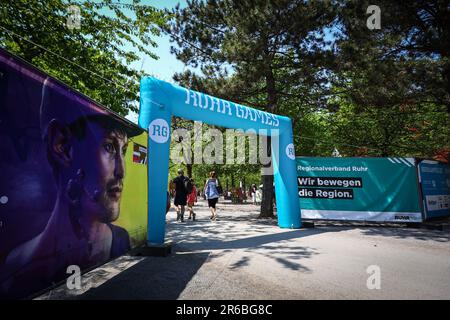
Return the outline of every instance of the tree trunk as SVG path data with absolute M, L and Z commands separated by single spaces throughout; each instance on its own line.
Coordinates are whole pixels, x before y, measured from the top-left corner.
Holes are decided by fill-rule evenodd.
M 259 217 L 262 218 L 270 218 L 274 217 L 273 210 L 273 186 L 274 176 L 272 175 L 264 175 L 263 178 L 263 191 L 262 196 L 261 209 Z
M 269 175 L 263 175 L 263 191 L 260 214 L 259 217 L 262 218 L 269 218 L 274 217 L 273 210 L 273 196 L 274 192 L 273 183 L 274 179 L 273 174 Z M 275 81 L 274 76 L 269 63 L 266 74 L 267 95 L 268 101 L 268 107 L 267 105 L 268 112 L 272 113 L 275 112 L 277 101 L 276 89 L 275 85 Z M 272 137 L 268 136 L 267 143 L 267 156 L 271 156 L 271 138 Z M 264 165 L 264 167 L 270 167 L 271 162 L 267 165 Z
M 192 178 L 192 164 L 186 164 L 187 172 L 187 176 L 190 178 Z
M 446 84 L 446 87 L 447 95 L 445 99 L 445 103 L 447 107 L 447 111 L 450 115 L 450 63 L 446 63 L 445 68 L 444 66 L 443 76 L 445 80 Z

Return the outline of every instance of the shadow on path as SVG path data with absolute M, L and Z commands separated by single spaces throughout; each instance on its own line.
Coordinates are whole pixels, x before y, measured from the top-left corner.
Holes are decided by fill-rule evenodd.
M 446 230 L 444 231 L 440 231 L 424 229 L 398 228 L 394 228 L 366 227 L 362 227 L 361 230 L 363 235 L 374 236 L 378 236 L 389 237 L 393 239 L 413 239 L 426 241 L 430 240 L 440 242 L 446 242 L 450 241 L 450 232 Z
M 318 249 L 303 245 L 296 240 L 306 237 L 330 232 L 332 233 L 347 230 L 347 228 L 295 229 L 297 230 L 273 231 L 275 227 L 259 226 L 251 224 L 244 227 L 235 225 L 231 219 L 230 223 L 218 226 L 214 223 L 177 224 L 171 228 L 170 237 L 175 243 L 175 248 L 186 251 L 204 251 L 211 252 L 210 257 L 212 260 L 218 258 L 234 253 L 236 260 L 230 263 L 229 268 L 235 270 L 249 266 L 254 258 L 258 256 L 267 259 L 268 263 L 274 262 L 283 268 L 295 271 L 312 272 L 305 265 L 300 263 L 304 259 L 308 259 L 315 255 L 321 254 Z M 261 228 L 261 233 L 256 229 Z
M 185 253 L 183 254 L 174 254 L 168 257 L 149 257 L 138 263 L 109 280 L 100 286 L 92 289 L 77 297 L 80 300 L 89 300 L 93 299 L 97 300 L 110 299 L 114 300 L 121 299 L 165 299 L 172 300 L 177 299 L 188 283 L 197 272 L 199 268 L 203 265 L 208 257 L 208 253 Z

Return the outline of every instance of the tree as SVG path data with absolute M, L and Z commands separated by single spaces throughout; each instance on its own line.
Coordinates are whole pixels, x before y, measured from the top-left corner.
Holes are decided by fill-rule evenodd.
M 151 38 L 158 35 L 168 18 L 167 14 L 150 6 L 142 6 L 138 0 L 134 0 L 132 5 L 125 7 L 110 0 L 106 0 L 101 3 L 90 1 L 77 2 L 58 0 L 34 1 L 19 0 L 15 1 L 1 1 L 0 6 L 0 45 L 83 93 L 122 115 L 126 115 L 129 110 L 137 111 L 137 106 L 140 78 L 145 74 L 130 67 L 131 63 L 140 59 L 133 47 L 155 59 L 158 57 L 150 50 L 157 45 Z M 70 4 L 79 6 L 81 16 L 80 29 L 70 29 L 67 24 L 70 12 L 68 9 Z M 88 71 L 96 72 L 100 77 L 94 75 Z
M 380 9 L 381 26 L 379 30 L 369 30 L 366 24 L 366 10 L 372 2 L 366 1 L 348 1 L 342 2 L 339 11 L 339 19 L 335 30 L 337 59 L 334 68 L 341 81 L 337 85 L 347 90 L 348 95 L 357 106 L 397 108 L 401 105 L 418 105 L 426 103 L 433 103 L 437 105 L 445 105 L 450 113 L 450 28 L 450 13 L 448 1 L 436 0 L 410 1 L 402 2 L 383 0 L 376 3 Z
M 332 139 L 331 143 L 340 146 L 339 151 L 345 156 L 370 156 L 380 157 L 405 156 L 425 158 L 431 158 L 438 150 L 448 147 L 450 128 L 447 124 L 448 117 L 445 111 L 445 106 L 439 106 L 429 103 L 418 106 L 405 106 L 386 108 L 360 107 L 351 103 L 352 99 L 348 97 L 338 97 L 336 101 L 340 106 L 337 112 L 330 113 L 328 117 L 330 135 Z
M 206 77 L 212 74 L 225 81 L 214 81 L 212 88 L 226 96 L 230 100 L 260 108 L 272 113 L 278 112 L 281 97 L 295 94 L 292 89 L 298 84 L 308 83 L 310 87 L 323 86 L 327 81 L 325 75 L 317 64 L 322 59 L 317 59 L 323 52 L 319 49 L 325 44 L 323 28 L 333 22 L 334 17 L 332 3 L 319 1 L 248 1 L 227 0 L 221 1 L 214 0 L 200 1 L 188 1 L 188 5 L 185 9 L 176 8 L 173 13 L 175 17 L 168 30 L 179 47 L 172 50 L 180 60 L 189 65 L 200 66 Z M 263 200 L 260 217 L 273 217 L 273 175 L 265 175 L 263 179 Z M 233 74 L 228 77 L 229 69 Z M 215 93 L 205 90 L 211 94 Z

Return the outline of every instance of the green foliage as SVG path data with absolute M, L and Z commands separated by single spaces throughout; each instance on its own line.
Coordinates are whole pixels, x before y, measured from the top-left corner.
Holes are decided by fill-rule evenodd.
M 383 108 L 359 108 L 342 100 L 340 110 L 330 116 L 330 131 L 334 142 L 343 156 L 406 156 L 430 158 L 439 150 L 449 145 L 450 127 L 448 125 L 448 116 L 445 110 L 445 106 L 438 106 L 431 104 L 411 107 Z
M 280 104 L 291 96 L 311 102 L 317 95 L 311 90 L 296 91 L 295 88 L 322 88 L 326 86 L 327 81 L 321 62 L 326 61 L 327 53 L 321 50 L 326 44 L 324 37 L 324 27 L 329 25 L 334 20 L 334 9 L 331 3 L 326 1 L 292 1 L 288 0 L 266 1 L 210 0 L 204 1 L 192 0 L 184 10 L 177 8 L 173 13 L 175 17 L 170 26 L 173 41 L 179 46 L 172 49 L 181 61 L 189 65 L 201 67 L 205 77 L 203 81 L 189 73 L 175 76 L 177 80 L 194 83 L 204 89 L 207 93 L 274 113 L 279 112 Z M 265 188 L 261 212 L 261 216 L 272 216 L 272 190 L 273 176 L 263 176 Z M 228 71 L 232 67 L 233 74 L 228 78 Z
M 230 0 L 220 1 L 213 0 L 199 1 L 188 1 L 188 8 L 174 10 L 175 19 L 171 24 L 170 31 L 173 39 L 179 46 L 172 49 L 179 59 L 188 65 L 201 66 L 206 79 L 200 86 L 212 94 L 218 93 L 218 95 L 240 103 L 248 104 L 273 112 L 277 111 L 279 99 L 284 96 L 293 95 L 292 88 L 297 85 L 310 86 L 323 86 L 327 80 L 320 75 L 323 65 L 315 63 L 323 61 L 318 56 L 325 57 L 320 48 L 327 44 L 324 38 L 323 28 L 333 21 L 333 7 L 329 2 L 315 1 L 308 2 L 280 1 L 258 1 L 260 2 Z M 176 79 L 199 84 L 199 78 L 189 73 L 184 75 L 177 75 Z M 233 74 L 228 79 L 226 71 L 233 68 Z M 210 80 L 212 75 L 216 80 Z
M 450 30 L 448 26 L 450 22 L 450 12 L 448 8 L 448 1 L 435 0 L 421 1 L 395 1 L 383 0 L 376 3 L 381 9 L 381 30 L 369 30 L 366 25 L 366 19 L 358 19 L 358 17 L 368 17 L 365 10 L 372 3 L 368 1 L 343 1 L 338 14 L 341 33 L 337 35 L 337 54 L 334 70 L 341 82 L 337 85 L 346 90 L 353 103 L 359 106 L 395 109 L 402 105 L 419 106 L 429 103 L 446 106 L 450 113 Z
M 143 73 L 131 68 L 129 64 L 140 59 L 134 50 L 142 52 L 156 60 L 157 56 L 150 50 L 157 45 L 151 38 L 158 35 L 168 18 L 167 14 L 149 6 L 139 6 L 140 1 L 134 0 L 135 6 L 126 8 L 108 0 L 102 2 L 88 1 L 79 2 L 56 0 L 36 1 L 19 0 L 15 1 L 1 1 L 0 6 L 0 45 L 23 58 L 57 78 L 122 115 L 126 115 L 129 110 L 137 111 L 139 81 Z M 69 14 L 67 9 L 71 4 L 78 5 L 81 13 L 80 29 L 69 29 L 67 25 Z M 53 52 L 86 69 L 80 68 L 47 51 Z M 101 76 L 100 78 L 84 70 L 90 70 Z M 32 43 L 40 45 L 49 51 L 44 50 Z M 4 28 L 11 31 L 15 34 L 8 33 Z M 110 81 L 120 84 L 115 86 Z M 18 37 L 23 37 L 31 43 Z
M 336 59 L 331 68 L 334 75 L 332 82 L 336 91 L 341 93 L 329 100 L 331 115 L 330 130 L 335 144 L 341 143 L 339 149 L 343 155 L 374 156 L 402 156 L 433 157 L 437 151 L 449 146 L 450 76 L 450 37 L 448 25 L 450 18 L 447 1 L 434 0 L 399 2 L 386 0 L 376 2 L 381 11 L 381 30 L 369 30 L 366 25 L 366 9 L 372 3 L 368 1 L 348 1 L 343 2 L 338 11 L 338 21 L 336 31 Z
M 227 151 L 226 128 L 213 126 L 202 123 L 202 134 L 197 136 L 193 136 L 198 132 L 194 132 L 194 125 L 193 121 L 182 119 L 175 116 L 172 120 L 172 130 L 176 129 L 186 129 L 190 135 L 190 142 L 177 140 L 173 132 L 171 146 L 172 152 L 176 147 L 179 151 L 181 146 L 186 149 L 190 148 L 191 154 L 190 158 L 192 162 L 195 156 L 194 151 L 194 142 L 197 142 L 201 139 L 202 154 L 207 144 L 213 143 L 206 133 L 210 129 L 216 129 L 222 132 L 223 138 L 223 164 L 206 164 L 203 160 L 203 164 L 187 164 L 187 160 L 180 164 L 174 163 L 171 158 L 170 166 L 170 180 L 175 177 L 179 168 L 183 169 L 186 176 L 190 173 L 198 185 L 204 184 L 211 171 L 216 171 L 221 184 L 225 189 L 227 180 L 229 187 L 233 186 L 235 187 L 239 185 L 239 181 L 244 181 L 247 187 L 251 183 L 259 184 L 261 180 L 260 175 L 261 165 L 257 164 L 249 164 L 249 153 L 250 143 L 247 137 L 245 144 L 246 156 L 246 160 L 244 164 L 235 164 L 227 163 L 226 155 Z M 235 138 L 234 147 L 234 155 L 238 155 L 238 145 Z
M 186 9 L 176 11 L 171 30 L 179 47 L 173 50 L 184 63 L 202 66 L 203 77 L 188 72 L 176 75 L 175 80 L 223 98 L 288 116 L 293 120 L 296 155 L 317 156 L 330 156 L 335 148 L 344 156 L 406 156 L 431 157 L 439 150 L 449 146 L 450 69 L 449 58 L 450 51 L 449 30 L 450 15 L 446 1 L 394 2 L 386 0 L 377 2 L 381 10 L 381 30 L 368 30 L 367 23 L 369 1 L 342 1 L 332 6 L 330 2 L 262 1 L 228 1 L 191 1 Z M 233 67 L 230 76 L 224 65 Z

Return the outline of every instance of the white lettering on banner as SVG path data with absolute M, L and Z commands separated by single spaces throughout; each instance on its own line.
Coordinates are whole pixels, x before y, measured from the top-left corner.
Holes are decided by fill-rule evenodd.
M 187 89 L 186 89 L 186 97 L 185 104 L 190 105 L 192 102 L 192 106 L 228 115 L 229 116 L 236 116 L 237 118 L 248 119 L 254 122 L 260 121 L 263 125 L 264 124 L 274 127 L 279 127 L 279 120 L 277 115 L 272 114 L 262 111 L 254 109 L 235 103 L 224 100 L 221 100 L 217 98 Z M 211 106 L 209 106 L 208 99 L 211 99 Z
M 321 179 L 319 176 L 317 179 L 317 184 L 320 186 L 333 186 L 350 187 L 348 186 L 355 187 L 361 187 L 361 181 L 349 180 L 343 180 L 325 179 Z
M 255 121 L 256 117 L 255 118 L 253 117 L 253 113 L 252 110 L 247 108 L 248 114 L 250 118 L 251 121 Z
M 199 103 L 198 103 L 200 108 L 207 109 L 208 107 L 208 100 L 205 96 L 205 104 L 203 107 L 202 102 L 202 98 L 199 94 Z
M 242 110 L 239 104 L 235 104 L 236 113 L 236 117 L 241 118 L 242 118 Z
M 228 109 L 228 115 L 230 116 L 232 115 L 231 106 L 230 108 L 230 103 L 227 101 L 223 101 L 223 109 L 222 113 L 225 113 L 225 110 Z
M 243 118 L 246 119 L 248 118 L 248 109 L 241 105 L 241 109 L 243 113 Z
M 274 118 L 272 117 L 266 117 L 266 124 L 271 125 L 273 125 L 272 119 Z
M 256 119 L 257 121 L 259 117 L 263 123 L 264 121 L 264 117 L 263 119 L 264 114 L 263 111 L 257 110 L 256 111 Z
M 216 108 L 217 112 L 220 108 L 220 100 L 218 98 L 212 97 L 211 96 L 212 105 L 211 103 L 211 108 L 208 110 L 214 111 L 214 108 Z
M 353 193 L 349 191 L 331 190 L 315 189 L 317 199 L 318 198 L 325 198 L 332 199 L 336 198 L 343 199 L 353 199 Z
M 197 94 L 195 92 L 187 90 L 187 97 L 185 102 L 186 104 L 190 104 L 190 100 L 192 97 L 193 101 L 192 103 L 194 107 L 197 107 Z
M 366 172 L 368 171 L 368 167 L 358 166 L 360 167 L 352 166 L 354 167 L 349 166 L 345 167 L 331 166 L 333 167 L 323 166 L 306 166 L 298 165 L 297 168 L 298 171 L 304 171 L 308 172 L 315 171 L 329 171 L 333 172 L 334 171 L 339 172 L 343 171 L 348 172 L 354 171 L 355 172 Z

